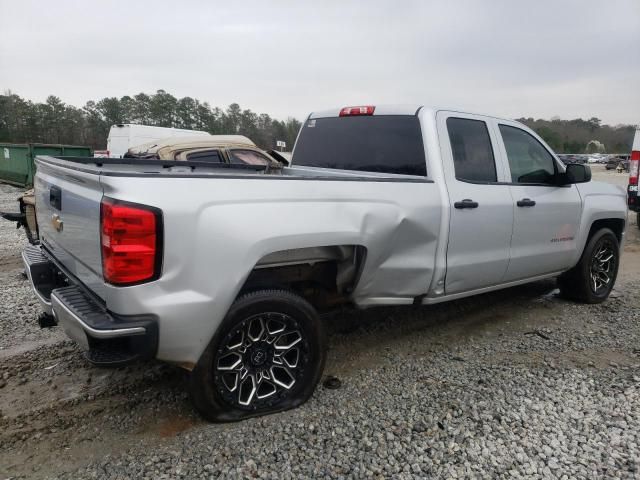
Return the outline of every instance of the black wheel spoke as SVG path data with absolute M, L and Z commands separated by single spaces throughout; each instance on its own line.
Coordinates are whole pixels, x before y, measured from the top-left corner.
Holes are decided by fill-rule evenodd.
M 615 272 L 617 261 L 617 256 L 613 245 L 610 240 L 606 239 L 593 249 L 589 273 L 590 283 L 590 288 L 594 293 L 599 295 L 611 288 L 614 279 L 613 276 Z

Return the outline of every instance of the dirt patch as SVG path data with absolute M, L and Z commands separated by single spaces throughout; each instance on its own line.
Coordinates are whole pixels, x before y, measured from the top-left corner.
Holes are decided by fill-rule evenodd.
M 174 437 L 179 434 L 183 432 L 192 428 L 196 423 L 193 418 L 187 417 L 178 416 L 176 417 L 170 418 L 163 421 L 157 428 L 160 438 L 167 438 Z
M 585 350 L 581 351 L 553 352 L 541 351 L 537 351 L 522 353 L 499 353 L 485 359 L 487 362 L 512 366 L 516 365 L 527 366 L 550 366 L 554 368 L 596 368 L 601 369 L 627 367 L 640 364 L 640 360 L 639 356 L 631 352 L 627 353 L 614 350 Z

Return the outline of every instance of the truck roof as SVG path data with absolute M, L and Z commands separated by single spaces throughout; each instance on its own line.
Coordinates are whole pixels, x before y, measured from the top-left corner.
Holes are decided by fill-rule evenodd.
M 374 108 L 373 116 L 392 115 L 416 115 L 421 109 L 423 112 L 428 111 L 434 114 L 439 111 L 443 110 L 462 113 L 463 114 L 472 114 L 499 119 L 503 119 L 494 115 L 479 112 L 475 112 L 457 108 L 448 108 L 440 106 L 428 106 L 417 104 L 368 104 Z M 342 107 L 313 112 L 309 115 L 308 119 L 324 118 L 339 117 L 342 109 L 362 107 L 358 105 L 353 106 L 349 105 Z
M 179 150 L 214 147 L 217 146 L 248 146 L 255 147 L 255 143 L 245 136 L 239 135 L 211 135 L 207 136 L 195 136 L 173 137 L 166 138 L 131 147 L 129 153 L 157 153 L 162 149 Z
M 124 131 L 128 129 L 136 131 L 162 131 L 185 132 L 186 134 L 197 135 L 209 135 L 209 133 L 204 131 L 189 129 L 184 129 L 173 127 L 163 127 L 139 124 L 132 124 L 129 123 L 125 124 L 115 124 L 110 127 L 110 132 L 116 133 L 120 130 Z

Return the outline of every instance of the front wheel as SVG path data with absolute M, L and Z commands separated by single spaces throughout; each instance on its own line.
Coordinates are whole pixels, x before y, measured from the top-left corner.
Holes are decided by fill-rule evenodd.
M 607 299 L 615 283 L 619 265 L 619 242 L 613 231 L 607 228 L 602 228 L 594 233 L 588 241 L 578 264 L 569 271 L 563 274 L 558 280 L 561 294 L 567 298 L 585 303 L 600 303 Z
M 191 375 L 190 384 L 191 396 L 195 406 L 206 419 L 217 422 L 232 421 L 277 412 L 299 406 L 311 396 L 321 376 L 325 359 L 325 336 L 323 327 L 314 308 L 304 299 L 290 292 L 282 290 L 261 290 L 241 296 L 233 304 Z

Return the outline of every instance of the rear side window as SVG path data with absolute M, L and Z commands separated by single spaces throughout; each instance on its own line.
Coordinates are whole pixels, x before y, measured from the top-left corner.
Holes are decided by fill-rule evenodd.
M 258 152 L 251 150 L 230 150 L 229 153 L 230 160 L 232 164 L 238 164 L 261 165 L 269 165 L 269 159 L 263 155 Z
M 480 182 L 497 182 L 497 177 L 494 156 L 491 141 L 485 121 L 451 117 L 447 121 L 447 128 L 452 151 L 456 178 L 463 181 Z
M 219 151 L 215 150 L 207 151 L 197 152 L 187 155 L 187 160 L 190 161 L 208 162 L 215 163 L 221 163 L 222 161 Z
M 292 165 L 302 166 L 422 176 L 426 176 L 426 163 L 422 135 L 418 118 L 413 115 L 400 115 L 396 116 L 358 116 L 309 119 L 302 128 L 296 145 Z
M 516 183 L 555 184 L 555 162 L 552 156 L 535 138 L 525 131 L 518 128 L 500 124 L 499 127 L 505 147 L 511 172 L 512 182 Z

